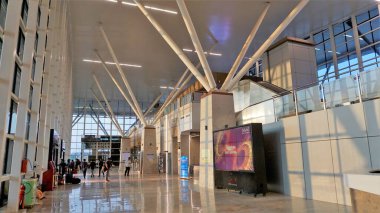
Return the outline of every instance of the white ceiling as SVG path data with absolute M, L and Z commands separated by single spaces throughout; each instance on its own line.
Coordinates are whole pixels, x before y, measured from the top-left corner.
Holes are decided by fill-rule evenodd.
M 105 72 L 101 64 L 84 63 L 83 59 L 97 59 L 93 51 L 96 48 L 106 61 L 112 61 L 105 43 L 98 28 L 98 23 L 101 22 L 121 63 L 129 63 L 142 65 L 142 68 L 123 68 L 138 100 L 146 105 L 162 92 L 166 92 L 159 86 L 173 86 L 186 68 L 153 27 L 137 8 L 103 0 L 70 0 L 71 43 L 73 64 L 74 98 L 93 98 L 89 88 L 93 87 L 97 90 L 91 75 L 92 71 L 98 76 L 109 100 L 123 100 L 121 95 Z M 223 53 L 223 57 L 210 56 L 209 61 L 211 69 L 218 72 L 226 72 L 230 69 L 246 38 L 264 7 L 266 0 L 185 0 L 203 46 L 205 50 L 211 48 L 212 42 L 209 31 L 220 41 L 213 52 Z M 304 10 L 300 13 L 283 34 L 287 36 L 304 37 L 313 31 L 317 31 L 329 23 L 333 23 L 343 18 L 367 9 L 376 4 L 374 0 L 311 0 Z M 298 0 L 272 0 L 270 9 L 247 55 L 250 56 L 293 8 L 297 4 Z M 180 47 L 194 49 L 180 13 L 175 15 L 154 11 L 150 11 L 177 43 Z M 151 0 L 143 2 L 147 5 L 179 11 L 174 0 Z M 115 66 L 109 65 L 117 79 L 120 79 Z M 196 65 L 198 61 L 193 53 L 187 53 Z

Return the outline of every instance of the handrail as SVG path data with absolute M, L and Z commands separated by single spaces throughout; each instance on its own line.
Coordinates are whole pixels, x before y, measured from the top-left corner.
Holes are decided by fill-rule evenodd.
M 295 94 L 296 93 L 305 89 L 311 88 L 318 85 L 322 88 L 325 84 L 326 85 L 330 84 L 330 82 L 326 83 L 321 83 L 320 84 L 321 80 L 318 80 L 318 81 L 299 87 L 291 91 L 287 90 L 286 92 L 279 93 L 275 95 L 270 98 L 264 100 L 254 104 L 252 104 L 248 106 L 241 110 L 242 111 L 246 110 L 248 108 L 253 106 L 258 105 L 265 102 L 276 99 L 276 98 L 283 97 L 287 95 L 293 94 L 293 98 Z M 359 79 L 360 78 L 360 74 L 378 70 L 379 71 L 380 71 L 380 67 L 376 69 L 360 72 L 358 75 Z M 345 79 L 350 77 L 354 77 L 355 76 L 351 75 L 341 79 L 343 79 Z M 340 76 L 348 73 L 343 73 L 339 75 L 337 76 Z M 340 79 L 336 79 L 336 80 L 340 80 Z M 296 101 L 295 104 L 297 104 Z M 324 97 L 324 94 L 323 95 Z

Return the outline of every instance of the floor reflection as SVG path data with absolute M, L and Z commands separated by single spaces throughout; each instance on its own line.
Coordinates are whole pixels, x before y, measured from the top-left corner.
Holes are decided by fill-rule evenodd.
M 225 190 L 214 190 L 201 189 L 191 180 L 180 180 L 177 176 L 155 175 L 150 175 L 140 176 L 135 174 L 129 177 L 120 176 L 113 174 L 110 182 L 105 182 L 103 178 L 89 178 L 78 185 L 69 185 L 61 186 L 55 191 L 46 193 L 46 198 L 28 212 L 68 212 L 72 213 L 81 212 L 87 212 L 91 213 L 98 212 L 156 212 L 160 213 L 175 212 L 282 212 L 351 212 L 350 208 L 333 204 L 326 203 L 294 198 L 276 194 L 270 194 L 265 197 L 259 197 L 255 198 L 249 195 L 240 195 L 234 192 L 228 192 Z

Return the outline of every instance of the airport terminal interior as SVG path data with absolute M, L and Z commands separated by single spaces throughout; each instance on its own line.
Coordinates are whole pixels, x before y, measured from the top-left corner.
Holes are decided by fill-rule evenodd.
M 380 212 L 380 0 L 0 0 L 0 212 L 243 212 L 332 212 Z

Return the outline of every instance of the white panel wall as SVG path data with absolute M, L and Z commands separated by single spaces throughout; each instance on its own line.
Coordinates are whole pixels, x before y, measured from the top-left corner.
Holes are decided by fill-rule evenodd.
M 275 181 L 276 189 L 283 187 L 285 194 L 293 196 L 347 205 L 351 205 L 349 190 L 344 186 L 342 177 L 344 173 L 366 173 L 370 170 L 375 169 L 380 169 L 380 136 L 367 136 L 367 131 L 372 135 L 378 134 L 379 116 L 379 100 L 372 100 L 361 104 L 361 103 L 306 114 L 282 119 L 282 120 L 273 124 L 267 124 L 263 126 L 265 141 L 271 149 L 269 151 L 275 150 L 275 145 L 281 149 L 281 159 L 282 173 L 268 172 L 268 180 L 275 180 L 281 177 L 283 181 Z M 277 170 L 279 165 L 273 164 L 277 157 L 271 156 L 266 163 L 269 164 L 271 169 Z
M 365 173 L 371 170 L 371 165 L 369 149 L 367 138 L 356 138 L 354 139 L 346 139 L 332 140 L 332 146 L 333 162 L 335 174 L 335 181 L 337 193 L 337 199 L 339 204 L 351 205 L 350 194 L 348 188 L 344 186 L 342 174 L 347 173 Z M 379 158 L 379 156 L 376 157 Z
M 331 139 L 349 138 L 362 137 L 367 137 L 365 120 L 363 106 L 362 104 L 355 104 L 344 107 L 340 107 L 327 110 L 329 122 L 328 123 L 330 129 L 331 135 Z

